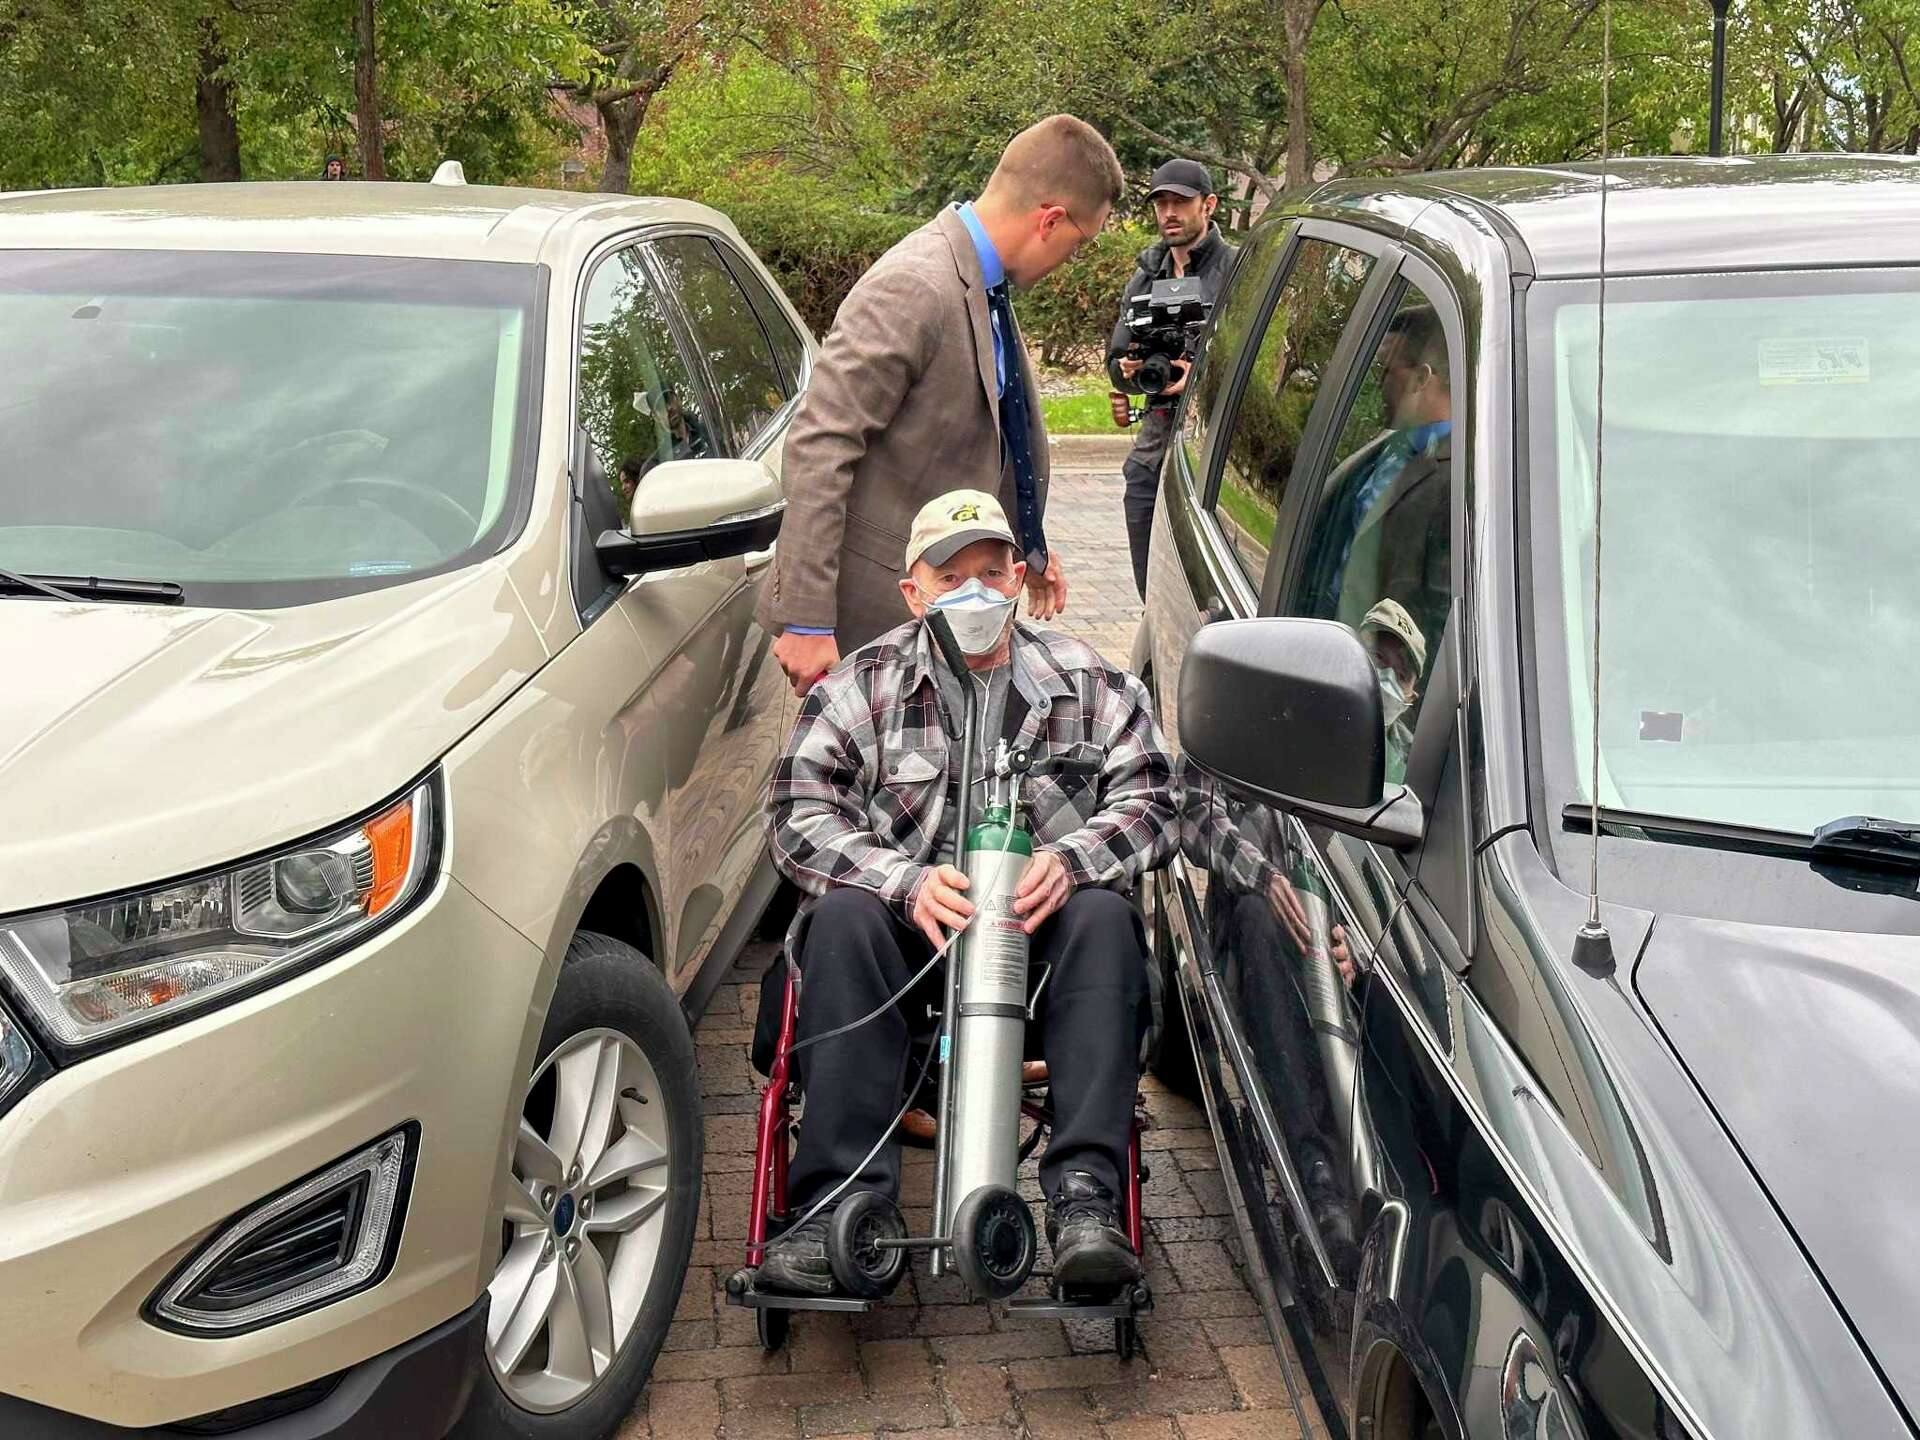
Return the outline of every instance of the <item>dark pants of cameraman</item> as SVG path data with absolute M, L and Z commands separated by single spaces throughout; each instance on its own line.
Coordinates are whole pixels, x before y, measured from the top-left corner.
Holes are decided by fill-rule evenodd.
M 1137 911 L 1124 896 L 1102 888 L 1077 889 L 1031 939 L 1029 989 L 1053 966 L 1027 1034 L 1027 1054 L 1046 1058 L 1049 1069 L 1054 1128 L 1039 1170 L 1043 1189 L 1051 1196 L 1065 1170 L 1090 1172 L 1120 1201 L 1138 1077 L 1140 1045 L 1150 1019 L 1143 930 Z M 801 1055 L 807 1100 L 790 1172 L 789 1203 L 798 1214 L 853 1172 L 899 1110 L 910 1080 L 910 1022 L 942 999 L 942 972 L 937 966 L 911 996 L 859 1028 L 811 1047 Z M 881 1007 L 930 957 L 929 944 L 869 892 L 841 887 L 829 892 L 811 913 L 799 960 L 803 978 L 796 1028 L 800 1041 L 851 1022 Z M 883 1146 L 849 1188 L 898 1194 L 898 1140 Z
M 1134 446 L 1123 467 L 1125 482 L 1124 507 L 1136 584 L 1142 600 L 1146 595 L 1149 549 L 1163 458 L 1171 435 L 1173 411 L 1171 407 L 1148 408 L 1142 418 Z

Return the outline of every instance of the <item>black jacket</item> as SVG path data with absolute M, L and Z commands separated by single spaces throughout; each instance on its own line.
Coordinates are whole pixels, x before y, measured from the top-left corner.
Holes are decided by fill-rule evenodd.
M 1155 279 L 1172 278 L 1173 272 L 1169 246 L 1162 240 L 1149 247 L 1138 257 L 1135 269 L 1123 293 L 1119 316 L 1110 339 L 1107 355 L 1109 375 L 1114 387 L 1126 393 L 1142 394 L 1138 385 L 1122 378 L 1118 363 L 1130 340 L 1127 322 L 1129 298 L 1149 288 Z M 1199 277 L 1208 301 L 1216 301 L 1238 252 L 1225 238 L 1217 224 L 1210 223 L 1208 232 L 1189 252 L 1187 275 Z

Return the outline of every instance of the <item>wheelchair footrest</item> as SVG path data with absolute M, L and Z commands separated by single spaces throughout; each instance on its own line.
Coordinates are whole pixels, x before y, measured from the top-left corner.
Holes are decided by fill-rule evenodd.
M 821 1297 L 793 1295 L 749 1289 L 737 1295 L 729 1290 L 727 1303 L 753 1309 L 816 1310 L 850 1313 L 865 1313 L 876 1307 L 874 1301 L 842 1296 Z
M 1025 1319 L 1087 1320 L 1092 1319 L 1124 1319 L 1150 1313 L 1153 1307 L 1151 1292 L 1145 1284 L 1138 1284 L 1109 1299 L 1101 1300 L 1054 1296 L 1030 1296 L 1016 1297 L 1006 1302 L 1006 1310 L 1011 1317 Z
M 730 1276 L 725 1287 L 728 1304 L 753 1309 L 810 1310 L 849 1313 L 865 1313 L 876 1307 L 877 1301 L 846 1296 L 811 1296 L 762 1291 L 753 1286 L 751 1270 L 741 1270 Z

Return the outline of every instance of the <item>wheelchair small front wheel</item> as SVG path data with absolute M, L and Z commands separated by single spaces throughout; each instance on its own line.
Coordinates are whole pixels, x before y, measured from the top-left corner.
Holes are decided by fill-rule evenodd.
M 899 1207 L 887 1196 L 864 1190 L 843 1201 L 834 1211 L 827 1238 L 828 1259 L 836 1281 L 847 1294 L 863 1299 L 879 1299 L 892 1291 L 906 1268 L 907 1253 L 904 1249 L 881 1245 L 880 1241 L 894 1241 L 907 1239 L 907 1227 Z
M 1003 1299 L 1017 1292 L 1032 1271 L 1037 1255 L 1037 1239 L 1031 1208 L 1014 1190 L 990 1183 L 977 1188 L 964 1198 L 955 1213 L 952 1236 L 955 1267 L 971 1293 L 980 1298 Z
M 791 1314 L 787 1309 L 762 1306 L 754 1309 L 756 1336 L 763 1350 L 770 1354 L 777 1352 L 785 1345 L 789 1335 Z

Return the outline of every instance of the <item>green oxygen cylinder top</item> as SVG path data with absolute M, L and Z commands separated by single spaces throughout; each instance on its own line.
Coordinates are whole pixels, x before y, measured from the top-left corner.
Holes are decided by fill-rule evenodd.
M 981 819 L 969 829 L 964 847 L 967 852 L 983 851 L 994 852 L 1003 850 L 1022 855 L 1032 855 L 1032 842 L 1027 830 L 1013 824 L 1008 806 L 998 803 L 989 803 Z

